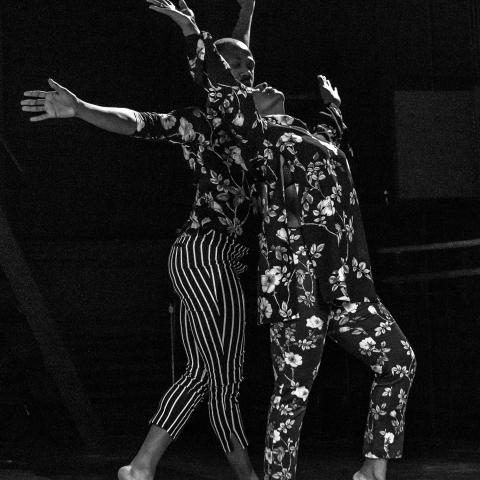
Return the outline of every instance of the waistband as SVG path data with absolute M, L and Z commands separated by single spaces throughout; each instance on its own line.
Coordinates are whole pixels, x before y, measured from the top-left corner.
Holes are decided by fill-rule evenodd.
M 248 248 L 238 242 L 235 238 L 214 230 L 205 232 L 197 231 L 187 231 L 180 234 L 174 242 L 172 249 L 181 249 L 183 253 L 192 257 L 192 263 L 200 265 L 204 265 L 229 262 L 241 262 L 243 257 L 249 252 Z

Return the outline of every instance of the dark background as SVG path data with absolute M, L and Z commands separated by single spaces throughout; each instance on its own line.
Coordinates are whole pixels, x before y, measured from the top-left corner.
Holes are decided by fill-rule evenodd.
M 18 238 L 105 429 L 110 435 L 143 435 L 145 423 L 170 381 L 170 329 L 167 308 L 172 298 L 166 267 L 168 250 L 189 209 L 193 191 L 189 172 L 178 149 L 115 136 L 75 120 L 30 124 L 18 106 L 24 89 L 45 89 L 50 76 L 88 102 L 163 112 L 199 101 L 188 76 L 182 35 L 167 19 L 150 11 L 142 0 L 105 1 L 2 0 L 1 8 L 0 116 L 3 136 L 25 171 L 20 173 L 6 155 L 0 165 L 1 203 Z M 407 414 L 407 438 L 454 443 L 478 441 L 480 395 L 478 387 L 479 285 L 476 276 L 394 283 L 396 276 L 480 267 L 478 247 L 408 254 L 381 254 L 382 247 L 480 238 L 479 183 L 473 197 L 403 199 L 396 177 L 403 167 L 397 154 L 394 91 L 471 91 L 479 82 L 480 14 L 477 0 L 339 0 L 306 1 L 258 0 L 251 45 L 257 63 L 256 81 L 267 81 L 287 94 L 287 111 L 307 119 L 315 110 L 315 75 L 325 73 L 341 91 L 344 117 L 350 127 L 355 155 L 352 166 L 360 195 L 379 291 L 415 348 L 420 363 Z M 370 377 L 366 369 L 329 343 L 305 427 L 305 438 L 338 441 L 351 438 L 359 447 L 366 411 Z M 5 281 L 2 287 L 1 383 L 3 401 L 0 430 L 4 442 L 23 440 L 34 429 L 54 441 L 63 433 L 55 430 L 44 411 L 53 409 L 54 400 L 33 395 L 26 379 L 33 366 L 15 354 L 15 344 L 6 334 L 9 323 L 23 321 Z M 255 278 L 253 265 L 245 283 L 250 305 L 245 383 L 241 394 L 246 426 L 256 448 L 260 448 L 271 380 L 266 329 L 255 326 Z M 234 0 L 189 1 L 200 25 L 217 37 L 230 35 L 238 10 Z M 194 418 L 190 431 L 208 431 L 206 411 Z M 428 182 L 432 172 L 425 170 L 415 182 Z M 454 127 L 444 131 L 455 146 Z M 478 178 L 478 154 L 471 173 Z M 413 141 L 423 142 L 412 125 Z M 177 345 L 176 360 L 181 363 L 181 346 Z M 452 173 L 458 159 L 451 156 Z

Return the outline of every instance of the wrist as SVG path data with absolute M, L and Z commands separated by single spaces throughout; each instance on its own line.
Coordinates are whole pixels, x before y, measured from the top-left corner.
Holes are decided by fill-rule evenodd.
M 82 119 L 84 114 L 87 109 L 87 103 L 77 98 L 76 97 L 73 107 L 72 106 L 74 113 L 74 117 L 81 119 Z
M 185 37 L 196 34 L 197 34 L 201 33 L 198 27 L 194 22 L 190 21 L 183 24 L 181 26 L 182 32 Z

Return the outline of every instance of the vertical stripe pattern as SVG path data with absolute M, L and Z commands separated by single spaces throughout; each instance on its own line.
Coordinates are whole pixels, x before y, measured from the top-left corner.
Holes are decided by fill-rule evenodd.
M 169 271 L 175 291 L 180 296 L 181 308 L 180 330 L 187 357 L 187 365 L 184 373 L 167 392 L 160 402 L 158 410 L 149 422 L 165 429 L 175 439 L 197 406 L 207 393 L 210 421 L 225 453 L 233 450 L 231 438 L 234 434 L 242 447 L 247 447 L 239 406 L 239 389 L 243 376 L 245 329 L 245 309 L 243 292 L 238 275 L 246 269 L 241 260 L 248 249 L 224 234 L 212 230 L 206 233 L 184 233 L 179 236 L 172 247 L 169 258 Z

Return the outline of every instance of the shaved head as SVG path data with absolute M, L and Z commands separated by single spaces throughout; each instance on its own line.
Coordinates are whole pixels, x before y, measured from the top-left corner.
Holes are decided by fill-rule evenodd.
M 253 86 L 254 71 L 255 63 L 251 52 L 245 43 L 233 38 L 222 38 L 214 42 L 218 50 L 230 66 L 231 72 L 235 79 L 249 86 Z

